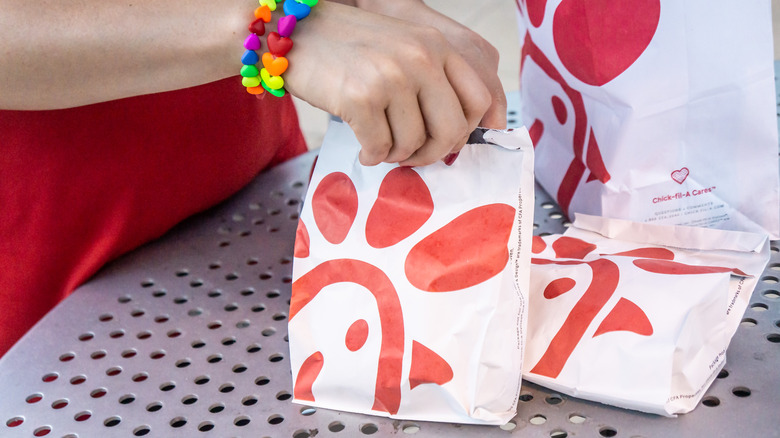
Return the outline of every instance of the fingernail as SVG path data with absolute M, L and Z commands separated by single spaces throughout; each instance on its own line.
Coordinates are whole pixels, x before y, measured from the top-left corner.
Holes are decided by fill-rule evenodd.
M 442 160 L 445 165 L 450 166 L 453 164 L 459 155 L 459 151 L 455 153 L 451 153 L 444 157 Z

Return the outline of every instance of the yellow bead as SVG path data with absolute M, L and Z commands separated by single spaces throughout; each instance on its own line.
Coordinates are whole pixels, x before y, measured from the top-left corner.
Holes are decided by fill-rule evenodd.
M 277 7 L 277 3 L 276 0 L 259 0 L 259 4 L 262 6 L 268 6 L 268 7 L 271 11 L 275 11 Z
M 262 80 L 269 88 L 277 90 L 284 87 L 284 79 L 280 76 L 271 76 L 267 69 L 265 68 L 260 70 L 260 76 Z
M 260 85 L 260 78 L 256 76 L 254 77 L 243 77 L 242 80 L 242 84 L 243 86 L 248 88 L 252 87 L 256 87 Z

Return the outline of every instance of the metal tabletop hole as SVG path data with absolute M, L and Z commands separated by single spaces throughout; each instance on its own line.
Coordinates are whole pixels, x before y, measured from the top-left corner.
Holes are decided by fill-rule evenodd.
M 599 430 L 599 434 L 603 437 L 609 438 L 614 437 L 618 434 L 617 430 L 611 427 L 604 427 L 600 429 Z
M 234 425 L 240 427 L 248 425 L 251 421 L 249 416 L 244 415 L 238 417 L 234 419 Z M 277 416 L 271 416 L 267 421 L 271 424 L 280 424 L 284 419 L 279 416 L 279 421 L 275 421 Z
M 720 405 L 720 399 L 716 397 L 712 396 L 707 396 L 702 399 L 702 400 L 701 404 L 708 407 L 716 407 Z
M 208 421 L 204 421 L 198 425 L 198 430 L 202 432 L 207 432 L 213 430 L 215 426 L 213 422 Z
M 561 396 L 557 394 L 553 394 L 545 398 L 545 400 L 548 404 L 552 405 L 556 405 L 561 404 L 564 400 Z
M 739 386 L 732 389 L 732 394 L 738 397 L 742 398 L 749 397 L 751 394 L 751 390 L 748 388 L 743 386 Z
M 222 412 L 225 408 L 225 405 L 221 403 L 217 403 L 212 405 L 208 408 L 209 412 L 214 414 Z
M 42 400 L 44 395 L 39 393 L 35 393 L 30 395 L 24 400 L 29 404 L 33 404 L 38 402 Z
M 509 431 L 513 430 L 517 427 L 517 423 L 515 421 L 511 420 L 510 421 L 498 427 L 502 430 Z M 404 432 L 407 433 L 405 429 L 404 428 Z
M 575 414 L 570 414 L 568 418 L 569 422 L 570 422 L 574 424 L 580 424 L 584 423 L 587 419 L 587 417 L 581 414 Z
M 367 424 L 360 425 L 360 432 L 366 435 L 370 435 L 375 433 L 379 430 L 377 426 L 375 424 L 371 423 L 365 423 Z
M 60 399 L 55 401 L 54 401 L 51 406 L 52 408 L 57 410 L 62 409 L 69 405 L 69 401 L 66 399 Z
M 146 406 L 146 410 L 149 412 L 156 412 L 162 409 L 164 405 L 160 402 L 152 402 Z
M 531 424 L 536 425 L 541 425 L 545 423 L 546 423 L 547 419 L 546 417 L 540 414 L 539 414 L 532 416 L 529 421 Z
M 178 428 L 182 427 L 187 424 L 187 419 L 184 417 L 175 417 L 169 422 L 170 426 L 174 428 Z
M 343 423 L 339 421 L 334 421 L 336 422 L 331 422 L 328 426 L 328 430 L 332 432 L 339 432 L 343 431 L 346 427 Z
M 133 435 L 136 436 L 144 436 L 150 433 L 151 432 L 151 428 L 147 425 L 143 425 L 138 427 L 133 430 Z
M 74 420 L 78 422 L 83 422 L 88 420 L 92 417 L 92 413 L 89 411 L 83 411 L 74 415 Z
M 554 430 L 550 432 L 550 438 L 566 438 L 568 437 L 568 433 L 566 431 L 562 430 Z
M 131 380 L 134 382 L 139 383 L 144 381 L 148 379 L 149 375 L 145 372 L 141 372 L 134 375 Z
M 52 430 L 50 426 L 43 426 L 34 430 L 33 435 L 33 436 L 38 437 L 40 437 L 48 435 L 51 431 Z
M 24 423 L 24 419 L 21 417 L 13 417 L 6 421 L 6 426 L 12 428 L 17 427 Z
M 63 354 L 59 357 L 59 361 L 64 362 L 68 362 L 72 360 L 76 357 L 75 354 L 76 353 L 70 352 Z
M 98 388 L 90 392 L 90 396 L 93 398 L 100 398 L 106 395 L 107 393 L 107 389 L 105 388 Z

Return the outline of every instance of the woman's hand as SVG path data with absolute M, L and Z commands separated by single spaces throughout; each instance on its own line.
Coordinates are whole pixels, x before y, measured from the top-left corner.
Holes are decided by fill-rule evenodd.
M 453 47 L 442 32 L 432 27 L 368 12 L 357 8 L 321 1 L 308 18 L 297 27 L 293 36 L 294 46 L 288 55 L 290 66 L 284 76 L 286 88 L 294 95 L 341 118 L 350 124 L 362 146 L 359 159 L 363 165 L 374 165 L 383 162 L 397 162 L 402 165 L 413 166 L 430 164 L 460 149 L 481 121 L 498 124 L 488 110 L 495 111 L 494 93 L 475 70 Z
M 411 22 L 428 25 L 434 27 L 444 34 L 453 49 L 462 56 L 477 73 L 491 94 L 492 102 L 490 107 L 481 120 L 480 126 L 495 129 L 506 129 L 507 117 L 506 113 L 507 107 L 506 96 L 498 74 L 499 53 L 492 45 L 478 34 L 454 20 L 425 5 L 422 0 L 396 0 L 392 1 L 378 0 L 356 0 L 355 5 L 369 11 L 405 20 Z

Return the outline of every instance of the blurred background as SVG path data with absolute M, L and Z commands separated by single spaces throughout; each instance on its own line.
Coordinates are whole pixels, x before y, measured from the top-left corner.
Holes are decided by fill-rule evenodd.
M 498 49 L 500 54 L 499 73 L 506 92 L 519 90 L 519 39 L 517 28 L 516 3 L 512 0 L 483 0 L 478 8 L 468 7 L 473 3 L 462 0 L 425 0 L 426 4 L 474 30 Z M 316 148 L 320 146 L 328 124 L 328 114 L 301 101 L 296 99 L 296 106 L 298 110 L 302 129 L 310 148 Z M 771 0 L 774 35 L 774 59 L 780 60 L 780 0 Z

